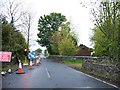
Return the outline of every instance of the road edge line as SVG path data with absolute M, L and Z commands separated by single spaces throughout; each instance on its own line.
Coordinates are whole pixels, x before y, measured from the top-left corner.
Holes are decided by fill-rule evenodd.
M 97 80 L 101 82 L 105 83 L 116 88 L 120 89 L 118 86 L 111 84 L 105 81 L 99 79 L 88 74 L 82 72 L 74 69 L 72 68 L 70 69 L 72 69 L 76 72 L 81 73 L 87 76 Z

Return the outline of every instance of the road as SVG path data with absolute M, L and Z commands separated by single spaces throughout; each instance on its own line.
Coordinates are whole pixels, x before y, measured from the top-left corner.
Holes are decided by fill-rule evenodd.
M 102 82 L 98 80 L 88 76 L 85 74 L 81 72 L 79 72 L 63 64 L 58 63 L 54 62 L 51 61 L 46 59 L 42 59 L 41 62 L 42 63 L 38 66 L 33 66 L 33 69 L 31 70 L 29 70 L 27 66 L 25 67 L 23 67 L 23 71 L 25 71 L 25 74 L 19 74 L 19 75 L 15 73 L 15 72 L 11 74 L 7 74 L 7 75 L 2 77 L 2 82 L 3 88 L 77 88 L 75 89 L 80 88 L 110 88 L 112 90 L 118 90 L 112 86 Z M 108 90 L 109 90 L 109 89 L 105 89 Z

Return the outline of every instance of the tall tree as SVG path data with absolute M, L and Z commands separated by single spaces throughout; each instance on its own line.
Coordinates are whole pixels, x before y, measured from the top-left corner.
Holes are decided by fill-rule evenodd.
M 36 41 L 42 46 L 46 46 L 46 48 L 47 48 L 49 53 L 52 54 L 51 48 L 50 45 L 50 38 L 56 30 L 57 32 L 58 30 L 58 29 L 61 24 L 61 23 L 66 21 L 66 17 L 60 13 L 50 13 L 50 15 L 48 15 L 40 16 L 38 23 L 38 27 L 39 33 L 37 35 L 39 39 Z
M 50 40 L 51 44 L 50 43 L 51 49 L 54 55 L 59 55 L 58 45 L 58 41 L 59 41 L 64 37 L 61 37 L 60 32 L 61 31 L 58 31 L 54 32 L 55 33 L 51 36 Z
M 30 31 L 32 27 L 33 18 L 34 10 L 32 10 L 32 8 L 26 5 L 23 4 L 26 3 L 21 1 L 23 0 L 6 0 L 8 1 L 3 1 L 3 3 L 2 14 L 6 17 L 7 21 L 9 21 L 11 24 L 13 28 L 13 30 L 20 30 L 25 37 L 27 42 L 28 47 L 27 45 L 26 49 L 27 47 L 29 50 L 29 46 L 31 45 L 29 45 L 31 33 Z
M 22 58 L 23 58 L 23 54 L 24 56 L 23 51 L 26 46 L 26 42 L 25 39 L 21 33 L 22 32 L 16 31 L 18 30 L 13 30 L 13 29 L 10 23 L 9 23 L 4 19 L 3 18 L 2 27 L 2 51 L 9 51 L 13 53 L 12 55 L 15 57 L 18 56 Z
M 27 12 L 24 12 L 22 8 L 23 8 L 22 3 L 21 1 L 15 0 L 8 0 L 7 2 L 3 2 L 4 6 L 3 4 L 4 8 L 3 9 L 3 14 L 7 19 L 8 20 L 9 20 L 13 28 L 15 28 L 19 26 L 21 25 L 17 22 L 20 22 L 20 19 L 22 16 L 23 15 Z
M 64 55 L 74 55 L 77 53 L 74 51 L 77 51 L 77 46 L 76 42 L 77 44 L 77 39 L 76 39 L 74 34 L 72 33 L 74 32 L 71 33 L 70 23 L 68 22 L 66 23 L 62 23 L 59 28 L 59 31 L 56 31 L 52 36 L 50 40 L 51 44 L 51 46 L 52 50 L 55 55 L 61 55 L 59 54 Z M 68 49 L 69 49 L 68 52 L 71 48 L 72 49 L 69 53 L 65 51 Z M 70 46 L 66 46 L 66 44 L 69 45 L 66 43 L 69 43 Z M 61 42 L 65 40 L 68 40 L 68 42 L 67 41 L 63 42 Z M 66 49 L 62 49 L 65 48 L 66 47 Z M 68 54 L 65 54 L 66 53 Z
M 94 34 L 91 39 L 93 42 L 94 40 L 94 47 L 95 51 L 94 55 L 97 56 L 101 57 L 102 56 L 109 56 L 108 50 L 108 46 L 109 46 L 108 40 L 104 34 L 99 30 L 100 29 L 96 27 L 96 29 L 95 27 L 93 31 L 94 33 Z
M 23 24 L 22 23 L 22 28 L 25 30 L 22 31 L 23 33 L 27 38 L 27 47 L 25 47 L 29 49 L 30 43 L 31 30 L 33 19 L 34 21 L 33 15 L 30 11 L 29 12 L 25 12 L 27 13 L 23 15 L 21 19 Z
M 119 24 L 119 17 L 120 13 L 119 10 L 120 6 L 120 2 L 119 0 L 115 2 L 107 1 L 109 2 L 102 2 L 100 3 L 100 7 L 98 9 L 98 13 L 94 10 L 96 9 L 92 9 L 92 13 L 94 17 L 95 24 L 99 31 L 100 29 L 103 34 L 104 34 L 108 41 L 108 47 L 109 57 L 113 59 L 113 58 L 119 60 L 120 60 L 119 57 L 120 59 L 119 52 L 119 43 L 120 41 L 117 39 L 119 39 L 119 35 L 118 33 L 120 29 Z
M 58 43 L 58 48 L 60 55 L 76 55 L 78 52 L 78 48 L 75 44 L 73 40 L 70 38 L 65 38 L 67 37 L 64 38 L 60 41 Z

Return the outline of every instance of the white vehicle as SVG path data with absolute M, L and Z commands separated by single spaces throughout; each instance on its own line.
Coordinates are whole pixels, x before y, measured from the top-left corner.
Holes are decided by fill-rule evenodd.
M 40 57 L 41 59 L 44 58 L 42 59 L 46 58 L 44 54 L 40 54 Z

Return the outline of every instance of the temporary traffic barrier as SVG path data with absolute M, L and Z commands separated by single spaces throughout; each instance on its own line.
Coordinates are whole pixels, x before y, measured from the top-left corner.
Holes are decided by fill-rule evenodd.
M 17 60 L 19 61 L 19 65 L 18 72 L 15 74 L 24 74 L 26 72 L 23 72 L 22 67 L 21 60 Z

